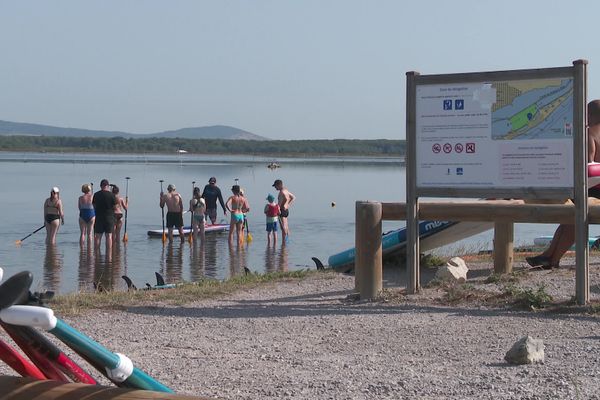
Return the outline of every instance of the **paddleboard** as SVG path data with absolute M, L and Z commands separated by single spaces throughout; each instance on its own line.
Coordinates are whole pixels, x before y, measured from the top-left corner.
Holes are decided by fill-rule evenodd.
M 229 230 L 229 224 L 216 224 L 212 225 L 205 225 L 205 233 L 221 232 Z M 150 237 L 156 237 L 161 238 L 163 233 L 163 229 L 156 229 L 147 231 L 147 235 Z M 192 231 L 190 226 L 184 226 L 183 231 L 185 236 L 189 235 Z M 178 237 L 179 233 L 177 229 L 173 229 L 173 237 Z M 165 233 L 169 234 L 168 233 L 167 229 L 165 229 Z
M 553 236 L 542 236 L 540 237 L 536 237 L 534 240 L 534 244 L 535 246 L 544 247 L 548 246 L 552 240 Z M 600 237 L 589 237 L 588 240 L 588 244 L 590 248 L 598 248 L 600 245 Z M 574 245 L 570 248 L 573 250 L 575 249 L 575 245 Z
M 440 221 L 420 221 L 419 226 L 420 250 L 426 251 L 449 244 L 486 231 L 494 227 L 494 222 L 462 222 Z M 390 254 L 395 252 L 402 253 L 406 247 L 407 237 L 406 227 L 395 230 L 382 235 L 382 253 L 385 255 Z M 352 248 L 336 254 L 329 257 L 328 262 L 329 266 L 336 268 L 342 266 L 352 264 L 355 257 L 355 248 Z

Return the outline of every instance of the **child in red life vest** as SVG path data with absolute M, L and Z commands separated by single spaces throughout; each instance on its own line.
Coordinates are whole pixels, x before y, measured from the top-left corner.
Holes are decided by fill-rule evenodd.
M 268 245 L 270 245 L 271 241 L 271 234 L 273 238 L 273 244 L 275 245 L 277 241 L 277 231 L 278 217 L 280 214 L 280 208 L 273 195 L 269 194 L 266 199 L 268 203 L 266 205 L 264 209 L 264 213 L 266 214 L 266 226 Z

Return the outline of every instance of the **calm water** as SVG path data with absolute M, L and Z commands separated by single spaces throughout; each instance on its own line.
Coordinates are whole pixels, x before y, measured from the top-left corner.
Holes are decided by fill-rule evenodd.
M 126 156 L 63 154 L 58 155 L 7 153 L 0 153 L 1 183 L 0 203 L 3 207 L 3 228 L 0 234 L 0 264 L 8 274 L 25 269 L 31 270 L 35 277 L 34 288 L 59 291 L 90 290 L 94 281 L 119 289 L 126 287 L 120 275 L 128 274 L 138 286 L 154 281 L 154 271 L 161 271 L 169 282 L 197 280 L 204 276 L 221 279 L 243 272 L 244 265 L 257 272 L 288 270 L 314 266 L 310 257 L 315 256 L 325 261 L 329 255 L 353 246 L 354 236 L 354 204 L 356 200 L 405 201 L 404 168 L 396 160 L 316 159 L 278 160 L 283 168 L 272 171 L 265 167 L 272 160 L 252 157 L 148 156 Z M 205 246 L 185 244 L 163 245 L 161 240 L 147 238 L 146 230 L 161 228 L 161 211 L 158 205 L 161 179 L 176 186 L 187 204 L 191 194 L 193 181 L 202 188 L 210 176 L 216 176 L 225 197 L 237 177 L 250 202 L 249 225 L 254 241 L 241 248 L 228 246 L 226 234 L 208 234 Z M 93 182 L 96 190 L 102 177 L 118 185 L 125 196 L 125 176 L 130 176 L 129 187 L 128 244 L 115 247 L 112 262 L 107 262 L 103 245 L 99 253 L 78 246 L 79 235 L 77 201 L 82 183 Z M 276 193 L 271 186 L 275 179 L 282 179 L 287 187 L 298 197 L 290 212 L 291 241 L 285 246 L 267 247 L 263 207 L 267 193 Z M 65 211 L 65 224 L 59 231 L 56 247 L 44 245 L 45 231 L 40 231 L 17 246 L 14 242 L 43 224 L 42 205 L 52 186 L 59 186 Z M 516 243 L 531 243 L 534 237 L 552 233 L 555 227 L 540 225 L 516 225 Z M 489 232 L 470 239 L 459 246 L 488 247 L 493 235 Z M 384 231 L 400 226 L 398 222 L 385 222 Z

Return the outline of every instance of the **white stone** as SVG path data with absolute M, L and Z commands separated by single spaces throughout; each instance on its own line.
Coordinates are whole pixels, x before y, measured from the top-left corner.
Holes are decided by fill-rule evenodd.
M 439 268 L 435 275 L 435 279 L 444 281 L 448 281 L 462 283 L 466 282 L 468 270 L 469 270 L 466 264 L 462 258 L 458 257 L 454 257 L 448 261 L 446 265 Z
M 544 363 L 544 349 L 545 347 L 542 340 L 536 339 L 529 336 L 525 336 L 516 342 L 506 354 L 504 358 L 508 363 L 521 365 L 522 364 Z

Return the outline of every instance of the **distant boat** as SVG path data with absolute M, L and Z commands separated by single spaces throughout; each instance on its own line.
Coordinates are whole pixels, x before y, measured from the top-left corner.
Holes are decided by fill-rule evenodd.
M 281 167 L 280 163 L 272 162 L 267 165 L 267 167 L 270 169 L 276 169 Z
M 187 151 L 182 149 L 179 149 L 178 148 L 177 153 L 181 154 L 188 153 Z

